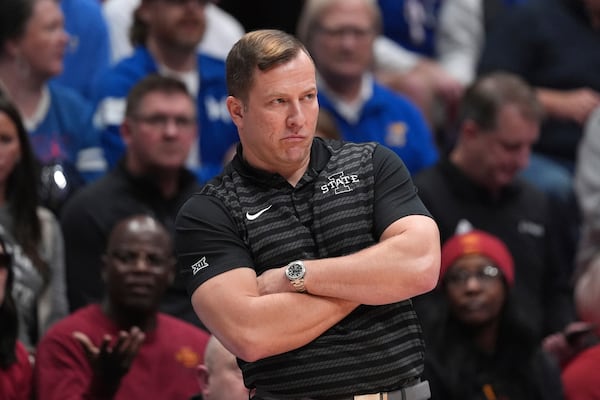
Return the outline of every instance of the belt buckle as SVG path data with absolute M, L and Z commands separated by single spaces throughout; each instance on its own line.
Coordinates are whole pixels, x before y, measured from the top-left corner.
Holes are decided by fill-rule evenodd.
M 357 395 L 353 396 L 353 400 L 388 400 L 388 394 L 386 393 L 375 393 L 373 394 Z

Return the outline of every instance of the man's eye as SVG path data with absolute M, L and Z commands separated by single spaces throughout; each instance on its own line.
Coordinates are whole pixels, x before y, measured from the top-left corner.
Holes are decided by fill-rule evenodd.
M 136 261 L 138 257 L 137 254 L 128 252 L 121 252 L 119 253 L 115 253 L 115 258 L 116 258 L 120 261 L 126 263 L 131 263 Z

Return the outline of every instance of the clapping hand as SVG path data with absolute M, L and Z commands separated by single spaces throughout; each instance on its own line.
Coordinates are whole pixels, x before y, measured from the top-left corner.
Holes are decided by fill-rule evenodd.
M 85 352 L 87 358 L 94 372 L 94 376 L 97 383 L 106 388 L 112 388 L 116 391 L 123 376 L 128 372 L 131 365 L 136 356 L 139 349 L 145 338 L 145 334 L 137 327 L 133 327 L 128 331 L 120 331 L 115 343 L 111 345 L 112 339 L 111 335 L 104 335 L 101 343 L 97 346 L 93 343 L 87 335 L 81 332 L 73 332 L 73 337 L 80 342 Z

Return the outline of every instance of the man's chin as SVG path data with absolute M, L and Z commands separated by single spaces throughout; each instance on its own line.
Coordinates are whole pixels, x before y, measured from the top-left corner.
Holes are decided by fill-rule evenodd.
M 198 34 L 197 32 L 189 30 L 181 33 L 177 40 L 173 41 L 172 46 L 173 47 L 177 48 L 183 52 L 191 52 L 196 51 L 197 48 L 202 39 L 203 34 Z
M 515 174 L 517 173 L 504 173 L 497 177 L 496 182 L 498 187 L 501 188 L 506 186 L 510 184 L 515 181 L 517 175 Z
M 172 172 L 178 172 L 181 168 L 185 166 L 185 162 L 180 160 L 174 160 L 176 161 L 168 160 L 163 160 L 156 163 L 153 167 L 148 169 L 157 173 Z
M 138 298 L 134 299 L 129 299 L 124 302 L 121 306 L 126 309 L 129 313 L 144 314 L 151 314 L 157 312 L 159 308 L 159 304 L 154 301 L 150 299 L 143 299 Z

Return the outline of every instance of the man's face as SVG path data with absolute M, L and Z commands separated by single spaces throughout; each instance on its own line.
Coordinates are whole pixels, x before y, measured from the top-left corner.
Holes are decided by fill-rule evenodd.
M 128 162 L 135 172 L 146 172 L 158 170 L 176 170 L 184 166 L 191 147 L 196 144 L 198 130 L 195 109 L 193 102 L 188 96 L 182 93 L 169 93 L 156 91 L 148 93 L 140 103 L 135 115 L 127 117 L 122 128 L 122 134 L 127 147 L 127 154 Z
M 537 141 L 539 134 L 539 123 L 525 118 L 515 105 L 506 105 L 500 110 L 496 129 L 489 132 L 480 132 L 473 140 L 470 151 L 476 161 L 472 166 L 474 170 L 470 172 L 477 176 L 480 182 L 493 189 L 499 189 L 513 182 L 517 174 L 528 165 L 532 145 Z
M 256 69 L 253 84 L 246 102 L 233 97 L 228 97 L 228 107 L 233 120 L 238 128 L 245 159 L 256 167 L 269 171 L 283 173 L 308 163 L 311 145 L 315 130 L 318 113 L 317 91 L 314 66 L 308 55 L 301 51 L 295 58 L 284 64 L 264 72 Z
M 320 23 L 312 35 L 310 49 L 318 69 L 326 80 L 357 79 L 370 68 L 373 58 L 373 45 L 376 34 L 373 24 L 374 17 L 363 1 L 351 0 L 341 0 L 328 7 L 320 18 Z
M 140 9 L 139 15 L 146 23 L 149 27 L 149 33 L 150 37 L 160 44 L 175 50 L 180 49 L 186 51 L 194 51 L 202 39 L 206 27 L 205 14 L 205 6 L 208 0 L 144 0 Z
M 104 259 L 105 264 L 104 277 L 111 304 L 130 310 L 136 310 L 140 312 L 153 312 L 157 310 L 163 294 L 173 278 L 174 260 L 169 242 L 169 238 L 163 228 L 147 217 L 133 220 L 123 227 L 115 232 L 109 241 L 109 247 Z

